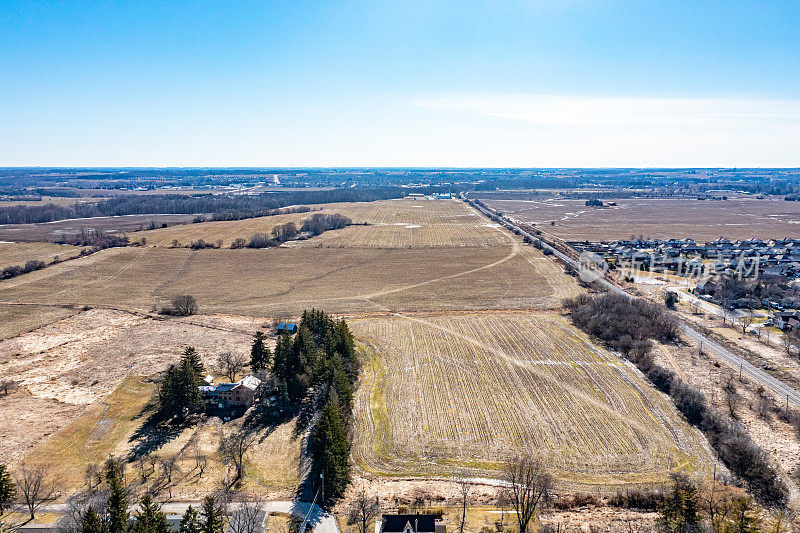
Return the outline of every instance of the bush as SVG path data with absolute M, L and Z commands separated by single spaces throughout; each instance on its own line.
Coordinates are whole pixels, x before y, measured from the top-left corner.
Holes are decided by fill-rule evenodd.
M 248 248 L 256 248 L 256 249 L 272 247 L 279 246 L 280 243 L 268 235 L 263 233 L 259 233 L 251 236 L 249 241 L 247 245 Z
M 344 215 L 338 214 L 326 214 L 316 213 L 310 218 L 305 220 L 301 227 L 301 231 L 309 232 L 313 237 L 329 230 L 341 229 L 352 224 L 352 220 Z
M 230 246 L 231 249 L 239 249 L 246 248 L 248 245 L 248 241 L 245 239 L 240 237 L 233 240 Z
M 188 316 L 196 314 L 198 306 L 195 298 L 190 295 L 176 295 L 172 297 L 171 305 L 164 307 L 160 312 L 161 314 L 179 316 Z

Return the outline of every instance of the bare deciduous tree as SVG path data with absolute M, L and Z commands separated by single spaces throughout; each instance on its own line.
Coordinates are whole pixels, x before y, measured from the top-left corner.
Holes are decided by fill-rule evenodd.
M 505 471 L 505 481 L 507 482 L 510 502 L 515 511 L 519 529 L 519 533 L 527 533 L 531 520 L 535 517 L 538 510 L 550 501 L 553 482 L 552 477 L 548 471 L 544 462 L 541 458 L 522 455 L 517 457 L 508 464 Z
M 175 314 L 182 316 L 188 316 L 196 314 L 197 310 L 197 302 L 193 295 L 176 295 L 172 297 L 171 302 Z
M 224 438 L 222 440 L 219 447 L 220 454 L 224 459 L 228 459 L 233 465 L 235 469 L 235 476 L 231 483 L 231 485 L 242 478 L 247 454 L 249 450 L 255 442 L 257 435 L 253 433 L 244 432 L 240 432 Z
M 380 512 L 380 508 L 377 496 L 374 499 L 367 496 L 366 489 L 362 488 L 348 510 L 348 525 L 355 525 L 357 533 L 369 533 L 373 520 L 377 517 Z
M 242 494 L 239 494 L 233 503 L 235 507 L 226 530 L 232 533 L 258 533 L 264 530 L 264 523 L 266 519 L 266 514 L 262 508 L 252 498 Z
M 459 533 L 463 533 L 467 518 L 466 512 L 468 500 L 471 492 L 471 483 L 464 477 L 457 479 L 459 504 L 461 508 L 461 515 L 459 521 Z
M 55 484 L 51 477 L 49 468 L 42 465 L 30 465 L 22 463 L 15 478 L 18 488 L 18 492 L 22 501 L 30 513 L 31 520 L 35 519 L 35 512 L 38 507 L 47 502 L 54 500 L 56 495 Z
M 217 359 L 217 364 L 220 371 L 228 378 L 230 382 L 234 382 L 237 375 L 241 373 L 248 365 L 248 361 L 244 354 L 228 352 L 224 352 L 219 355 Z

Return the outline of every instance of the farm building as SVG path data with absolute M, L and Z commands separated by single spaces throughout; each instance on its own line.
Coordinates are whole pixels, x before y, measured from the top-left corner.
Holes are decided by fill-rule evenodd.
M 260 378 L 250 375 L 234 383 L 221 383 L 217 386 L 207 385 L 199 387 L 204 403 L 208 406 L 222 409 L 248 407 L 252 406 L 255 396 L 255 392 L 261 382 Z
M 775 326 L 783 331 L 796 331 L 800 325 L 800 312 L 796 311 L 786 311 L 773 314 L 773 322 Z
M 296 333 L 297 329 L 297 325 L 290 323 L 279 323 L 277 326 L 277 333 L 285 333 L 292 334 Z
M 384 514 L 380 523 L 380 530 L 376 533 L 446 533 L 446 525 L 434 515 L 428 514 Z M 378 525 L 376 522 L 376 531 Z

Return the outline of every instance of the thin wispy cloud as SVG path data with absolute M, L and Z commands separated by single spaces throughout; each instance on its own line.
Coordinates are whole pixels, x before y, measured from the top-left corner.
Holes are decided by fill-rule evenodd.
M 512 95 L 508 96 L 461 96 L 445 98 L 419 99 L 413 104 L 425 108 L 456 113 L 479 115 L 525 121 L 540 124 L 585 127 L 620 125 L 690 125 L 694 124 L 717 125 L 741 125 L 764 122 L 800 125 L 800 100 L 716 99 L 593 97 L 538 95 Z
M 460 95 L 412 100 L 412 106 L 428 119 L 460 123 L 462 129 L 458 135 L 449 134 L 442 144 L 449 147 L 454 155 L 473 161 L 507 161 L 524 166 L 797 166 L 800 162 L 800 100 L 785 100 L 750 98 L 673 98 L 518 95 Z

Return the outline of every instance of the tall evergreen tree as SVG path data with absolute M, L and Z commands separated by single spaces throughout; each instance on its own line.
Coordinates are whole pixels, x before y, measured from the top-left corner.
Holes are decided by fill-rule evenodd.
M 223 533 L 224 525 L 224 517 L 222 509 L 217 505 L 213 496 L 207 496 L 203 501 L 201 512 L 201 521 L 202 525 L 201 529 L 202 533 Z
M 188 358 L 184 358 L 178 366 L 172 364 L 167 371 L 159 389 L 159 411 L 165 418 L 176 417 L 183 418 L 185 414 L 202 411 L 203 407 L 202 397 L 198 386 L 202 383 L 202 379 L 195 371 L 195 367 Z
M 194 370 L 195 374 L 202 379 L 203 375 L 205 372 L 201 359 L 195 348 L 190 346 L 186 348 L 183 355 L 183 359 L 189 361 Z
M 108 525 L 104 519 L 90 506 L 83 514 L 81 518 L 80 529 L 80 533 L 108 533 L 109 531 Z
M 202 533 L 202 523 L 198 512 L 190 505 L 182 518 L 179 527 L 179 533 Z
M 108 525 L 109 533 L 125 533 L 129 517 L 128 508 L 128 498 L 127 491 L 124 485 L 121 466 L 114 458 L 110 458 L 106 461 L 105 468 L 105 476 L 109 491 L 108 504 Z
M 4 514 L 7 507 L 13 502 L 16 495 L 16 487 L 12 479 L 7 465 L 0 463 L 0 515 Z
M 140 508 L 130 529 L 130 533 L 169 533 L 169 527 L 165 513 L 161 511 L 160 505 L 154 500 L 150 494 L 146 494 L 140 501 Z
M 265 337 L 264 333 L 260 331 L 256 331 L 253 341 L 251 349 L 250 366 L 252 371 L 256 372 L 265 370 L 270 366 L 272 354 L 265 343 Z
M 348 458 L 349 454 L 349 447 L 335 393 L 333 393 L 324 407 L 314 430 L 313 447 L 313 454 L 315 466 L 324 476 L 326 491 L 326 499 L 341 497 L 350 481 L 350 475 Z

